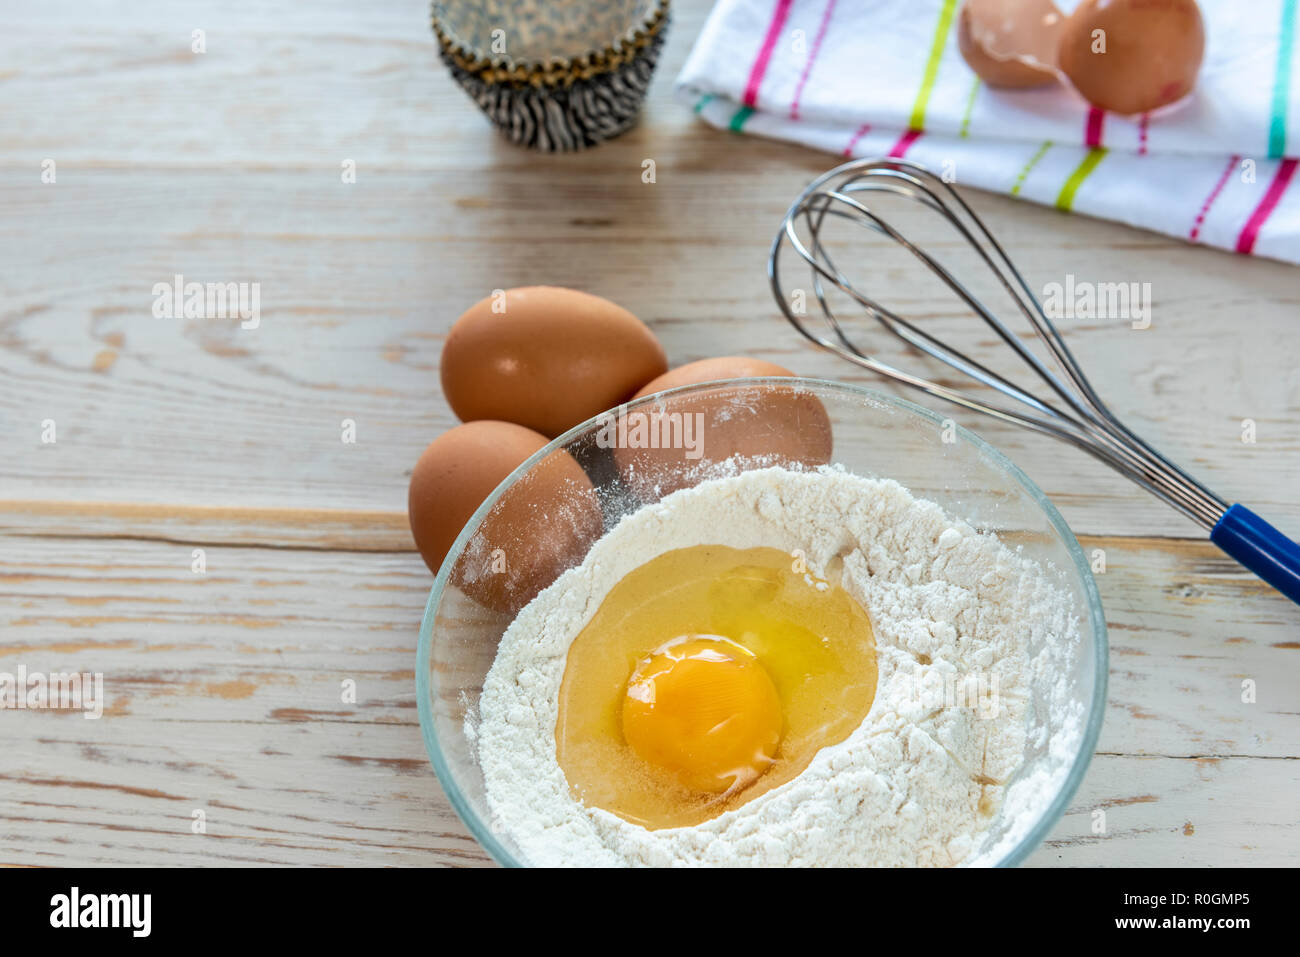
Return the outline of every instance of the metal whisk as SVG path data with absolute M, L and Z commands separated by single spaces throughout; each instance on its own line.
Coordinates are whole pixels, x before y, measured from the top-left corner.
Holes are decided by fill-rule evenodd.
M 784 315 L 799 332 L 814 343 L 862 367 L 968 409 L 1042 432 L 1083 449 L 1210 530 L 1210 539 L 1226 553 L 1300 604 L 1300 547 L 1245 507 L 1225 502 L 1126 427 L 1101 400 L 1026 281 L 985 225 L 950 184 L 921 165 L 898 159 L 858 159 L 841 165 L 814 180 L 791 205 L 773 242 L 767 267 L 772 291 Z M 821 238 L 827 216 L 859 223 L 897 242 L 948 285 L 1045 384 L 1050 395 L 1035 395 L 941 341 L 872 298 L 841 271 Z M 873 193 L 890 194 L 921 203 L 947 220 L 992 271 L 1053 358 L 1058 370 L 1051 369 L 945 266 L 906 237 L 869 204 Z M 1017 405 L 989 402 L 887 364 L 860 349 L 826 297 L 828 283 L 847 295 L 861 310 L 907 344 L 1015 401 Z M 787 245 L 811 268 L 813 292 L 821 310 L 821 319 L 795 310 L 781 283 L 781 254 Z

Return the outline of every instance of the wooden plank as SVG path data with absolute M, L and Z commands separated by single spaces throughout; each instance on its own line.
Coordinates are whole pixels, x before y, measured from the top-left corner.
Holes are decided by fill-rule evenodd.
M 1042 846 L 1027 859 L 1026 866 L 1137 867 L 1292 867 L 1295 861 L 1297 822 L 1293 798 L 1298 781 L 1296 761 L 1235 758 L 1177 759 L 1098 754 L 1071 808 Z
M 1080 542 L 1088 554 L 1105 553 L 1106 571 L 1097 578 L 1107 619 L 1111 654 L 1108 705 L 1099 751 L 1123 754 L 1211 757 L 1254 756 L 1283 759 L 1300 755 L 1300 715 L 1294 706 L 1294 690 L 1300 679 L 1300 609 L 1204 541 L 1086 538 Z M 1246 681 L 1253 682 L 1254 704 L 1243 701 Z
M 463 307 L 495 288 L 536 283 L 574 285 L 618 300 L 649 321 L 675 362 L 735 352 L 759 355 L 810 375 L 883 385 L 805 346 L 777 315 L 762 275 L 768 242 L 791 196 L 834 159 L 799 148 L 714 132 L 670 99 L 670 84 L 709 5 L 680 1 L 642 125 L 618 141 L 580 156 L 548 157 L 516 150 L 497 137 L 436 60 L 424 0 L 272 6 L 244 0 L 177 7 L 162 0 L 88 6 L 68 0 L 18 0 L 7 5 L 0 46 L 7 118 L 0 135 L 0 517 L 0 666 L 104 671 L 111 701 L 101 722 L 53 712 L 0 712 L 0 864 L 484 863 L 429 772 L 414 713 L 413 650 L 431 577 L 411 549 L 403 508 L 410 469 L 424 444 L 454 421 L 437 387 L 441 338 Z M 1111 695 L 1099 754 L 1071 810 L 1031 864 L 1288 863 L 1296 856 L 1297 714 L 1287 695 L 1300 678 L 1297 610 L 1198 539 L 1191 524 L 1082 455 L 993 422 L 952 412 L 1022 464 L 1108 564 L 1099 579 L 1112 635 Z M 1063 281 L 1152 283 L 1152 327 L 1136 331 L 1124 320 L 1065 320 L 1066 337 L 1115 411 L 1227 499 L 1243 499 L 1297 534 L 1300 521 L 1290 478 L 1300 445 L 1300 382 L 1283 349 L 1297 302 L 1292 268 L 1191 247 L 1154 235 L 976 193 L 971 196 L 1036 287 Z M 875 295 L 1004 372 L 1003 349 L 891 251 L 866 243 L 847 255 Z M 152 287 L 180 273 L 192 281 L 258 282 L 263 316 L 255 331 L 232 321 L 155 319 Z M 962 268 L 953 238 L 914 210 L 899 214 L 907 233 Z M 338 700 L 343 677 L 358 680 L 358 705 Z M 1094 809 L 1108 810 L 1108 836 L 1091 834 Z M 193 810 L 207 811 L 208 834 L 190 833 Z M 192 573 L 193 548 L 206 550 L 207 574 Z M 204 29 L 207 52 L 190 52 L 192 30 Z M 56 161 L 57 183 L 40 182 L 44 160 Z M 1242 681 L 1256 681 L 1257 703 L 1241 701 Z M 356 161 L 357 183 L 341 182 L 343 161 Z M 357 443 L 342 442 L 342 420 L 356 422 Z M 656 182 L 641 182 L 643 160 L 655 160 Z M 1242 420 L 1254 420 L 1257 441 L 1242 442 Z M 47 418 L 58 441 L 41 442 Z
M 429 576 L 417 556 L 211 547 L 205 576 L 192 574 L 189 548 L 158 543 L 49 541 L 33 545 L 32 560 L 13 561 L 8 548 L 0 581 L 5 597 L 0 669 L 103 671 L 105 678 L 106 715 L 96 722 L 68 712 L 8 711 L 0 713 L 4 758 L 0 842 L 5 863 L 177 864 L 318 863 L 386 864 L 482 862 L 483 856 L 442 797 L 423 751 L 414 701 L 413 649 Z M 356 681 L 357 703 L 341 703 L 341 681 Z M 206 835 L 190 833 L 195 810 L 206 812 Z
M 389 510 L 402 506 L 408 472 L 425 443 L 455 422 L 439 392 L 437 365 L 442 337 L 459 311 L 494 288 L 534 283 L 574 284 L 622 302 L 653 325 L 675 362 L 739 352 L 763 356 L 805 373 L 883 387 L 881 381 L 807 347 L 777 315 L 763 276 L 767 244 L 790 197 L 832 158 L 806 150 L 712 131 L 670 100 L 670 83 L 705 7 L 683 3 L 641 127 L 611 144 L 578 156 L 550 157 L 514 150 L 497 137 L 435 61 L 420 2 L 391 7 L 337 3 L 283 11 L 242 3 L 185 16 L 154 5 L 126 23 L 109 16 L 43 3 L 23 9 L 1 41 L 14 135 L 0 140 L 0 252 L 10 267 L 0 279 L 0 494 L 2 498 Z M 1066 334 L 1104 396 L 1141 432 L 1229 499 L 1242 498 L 1300 534 L 1300 508 L 1285 478 L 1300 449 L 1300 382 L 1273 345 L 1288 335 L 1297 300 L 1290 267 L 1195 248 L 1164 238 L 988 195 L 972 197 L 1016 254 L 1034 286 L 1062 280 L 1151 282 L 1152 328 L 1134 331 L 1125 320 L 1066 320 Z M 1192 525 L 1081 454 L 966 413 L 952 412 L 1023 464 L 1081 532 L 1188 535 Z M 1006 359 L 1002 347 L 961 314 L 955 299 L 873 247 L 860 257 L 874 292 L 992 364 Z M 243 330 L 236 321 L 154 319 L 152 286 L 180 274 L 193 281 L 258 282 L 263 312 L 260 328 Z M 901 219 L 910 233 L 954 256 L 953 239 L 912 209 Z M 191 19 L 207 23 L 209 53 L 188 53 Z M 57 184 L 39 182 L 44 157 L 59 163 Z M 358 162 L 357 183 L 341 182 L 340 162 Z M 1241 422 L 1255 420 L 1258 441 L 1242 444 Z M 656 183 L 640 181 L 645 158 L 656 160 Z M 343 420 L 356 422 L 357 443 L 341 442 Z M 55 421 L 57 444 L 41 443 L 44 421 Z M 57 24 L 59 42 L 38 44 Z
M 277 509 L 192 505 L 186 506 L 133 503 L 97 503 L 41 501 L 0 501 L 0 534 L 54 539 L 83 538 L 133 539 L 197 546 L 214 544 L 363 551 L 414 551 L 414 545 L 405 511 L 318 509 Z
M 427 763 L 414 710 L 414 650 L 431 577 L 413 552 L 333 551 L 310 547 L 206 547 L 207 574 L 194 575 L 189 544 L 126 539 L 11 536 L 0 540 L 0 670 L 103 672 L 108 708 L 99 722 L 62 712 L 0 711 L 0 863 L 481 863 L 482 854 L 453 814 Z M 1279 862 L 1300 850 L 1291 797 L 1300 779 L 1298 719 L 1290 691 L 1300 679 L 1297 608 L 1255 584 L 1202 542 L 1085 539 L 1085 549 L 1105 548 L 1108 571 L 1099 577 L 1113 639 L 1110 701 L 1098 757 L 1071 812 L 1034 863 L 1067 864 L 1132 861 L 1210 864 L 1243 859 L 1230 853 L 1232 841 L 1253 846 L 1249 860 Z M 1122 804 L 1137 794 L 1143 807 L 1112 816 L 1113 844 L 1077 839 L 1090 808 Z M 1248 791 L 1254 838 L 1230 822 L 1220 804 Z M 1172 843 L 1166 829 L 1187 819 L 1206 840 Z M 1258 703 L 1240 702 L 1241 678 L 1257 680 Z M 357 681 L 357 705 L 340 703 L 341 681 Z M 190 834 L 191 814 L 206 811 L 208 835 Z

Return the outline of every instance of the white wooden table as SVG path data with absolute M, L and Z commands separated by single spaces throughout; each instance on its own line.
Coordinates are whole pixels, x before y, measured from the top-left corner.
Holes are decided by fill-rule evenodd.
M 459 311 L 494 288 L 537 283 L 571 285 L 613 298 L 649 321 L 675 362 L 746 351 L 812 374 L 884 386 L 801 345 L 775 313 L 762 274 L 767 242 L 788 200 L 830 157 L 709 129 L 670 99 L 670 83 L 704 17 L 704 3 L 680 2 L 641 127 L 585 155 L 552 157 L 519 151 L 497 137 L 436 60 L 423 0 L 86 4 L 63 0 L 8 0 L 0 23 L 0 670 L 103 672 L 109 706 L 99 722 L 61 711 L 0 711 L 0 864 L 479 864 L 487 859 L 452 812 L 426 760 L 416 717 L 413 665 L 418 626 L 431 579 L 408 539 L 404 504 L 410 468 L 427 442 L 454 422 L 437 384 L 440 342 Z M 1300 781 L 1300 611 L 1208 546 L 1194 526 L 1085 457 L 1041 438 L 952 413 L 1011 454 L 1054 499 L 1088 548 L 1108 553 L 1100 583 L 1112 638 L 1111 696 L 1098 754 L 1069 812 L 1030 863 L 1041 865 L 1288 863 L 1300 852 L 1296 794 Z M 1102 392 L 1135 428 L 1220 490 L 1300 534 L 1300 376 L 1295 359 L 1298 272 L 992 196 L 972 195 L 1033 280 L 1151 281 L 1155 304 L 1150 330 L 1114 321 L 1068 321 L 1066 334 Z M 262 323 L 154 318 L 152 286 L 179 273 L 191 281 L 260 282 Z M 882 279 L 919 314 L 959 323 L 956 303 L 893 272 Z M 357 704 L 340 704 L 340 681 L 357 681 Z M 657 183 L 640 182 L 644 158 L 656 160 Z M 1107 834 L 1092 833 L 1095 808 L 1107 809 Z M 1242 419 L 1258 423 L 1255 444 L 1241 442 Z M 1244 678 L 1257 681 L 1258 701 L 1241 702 Z M 342 420 L 356 422 L 356 443 L 341 442 Z M 192 572 L 194 549 L 205 550 L 206 574 Z M 204 30 L 206 53 L 192 53 L 193 30 Z M 194 811 L 204 810 L 206 833 L 193 834 Z

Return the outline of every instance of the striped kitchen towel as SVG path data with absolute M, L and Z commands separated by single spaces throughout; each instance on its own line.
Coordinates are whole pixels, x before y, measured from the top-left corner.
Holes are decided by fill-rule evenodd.
M 1149 116 L 1125 117 L 1097 110 L 1064 85 L 1028 91 L 992 90 L 977 79 L 958 51 L 955 25 L 958 0 L 718 0 L 677 81 L 677 94 L 708 122 L 725 129 L 793 141 L 844 156 L 903 155 L 968 184 L 1246 254 L 1300 263 L 1300 185 L 1295 174 L 1300 148 L 1300 71 L 1296 39 L 1297 0 L 1202 0 L 1208 47 L 1196 90 L 1190 99 Z

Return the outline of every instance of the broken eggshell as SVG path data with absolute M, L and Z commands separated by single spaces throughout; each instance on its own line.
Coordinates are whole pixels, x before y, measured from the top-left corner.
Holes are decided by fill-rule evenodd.
M 1032 88 L 1058 82 L 1057 51 L 1066 19 L 1051 0 L 966 0 L 960 11 L 957 32 L 959 49 L 968 64 L 980 78 L 991 86 L 1018 89 Z

